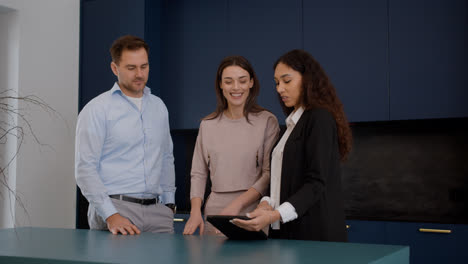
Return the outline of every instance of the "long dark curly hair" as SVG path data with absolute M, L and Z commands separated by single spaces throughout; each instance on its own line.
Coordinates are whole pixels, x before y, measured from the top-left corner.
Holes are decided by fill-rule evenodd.
M 227 101 L 222 92 L 221 87 L 221 80 L 224 69 L 230 66 L 238 66 L 248 72 L 251 80 L 253 80 L 253 85 L 246 100 L 243 113 L 249 123 L 248 113 L 258 113 L 262 111 L 266 110 L 258 105 L 256 100 L 260 90 L 260 85 L 257 76 L 254 71 L 252 66 L 249 61 L 245 58 L 241 56 L 235 55 L 237 56 L 229 56 L 224 58 L 221 62 L 219 66 L 216 74 L 215 85 L 215 91 L 217 99 L 217 106 L 214 112 L 210 114 L 203 119 L 207 120 L 214 119 L 221 115 L 228 107 Z
M 337 128 L 340 155 L 342 161 L 346 160 L 352 146 L 352 133 L 343 109 L 343 105 L 337 95 L 334 87 L 321 65 L 306 51 L 297 49 L 289 52 L 280 57 L 275 63 L 273 68 L 275 70 L 278 64 L 282 63 L 288 66 L 302 75 L 302 86 L 300 98 L 300 103 L 305 109 L 320 108 L 324 108 L 331 112 L 336 122 Z M 281 99 L 281 95 L 278 95 L 279 100 L 285 114 L 288 115 L 294 110 L 294 107 L 287 107 Z

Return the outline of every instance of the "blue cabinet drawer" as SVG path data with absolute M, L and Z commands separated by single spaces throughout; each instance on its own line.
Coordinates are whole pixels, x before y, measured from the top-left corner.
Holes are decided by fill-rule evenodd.
M 190 216 L 189 214 L 177 214 L 175 215 L 174 216 L 174 232 L 177 234 L 182 234 L 185 227 L 185 225 Z
M 456 242 L 455 251 L 457 257 L 456 262 L 457 263 L 464 263 L 468 262 L 468 225 L 466 224 L 456 224 L 454 228 L 453 235 L 455 238 L 455 244 Z
M 384 244 L 386 240 L 386 222 L 373 221 L 353 220 L 346 220 L 348 235 L 348 241 L 354 243 L 367 243 L 380 244 Z
M 461 263 L 460 241 L 466 237 L 461 234 L 465 231 L 462 226 L 451 224 L 414 223 L 388 222 L 387 225 L 387 244 L 404 245 L 410 245 L 410 262 L 415 264 L 424 263 Z

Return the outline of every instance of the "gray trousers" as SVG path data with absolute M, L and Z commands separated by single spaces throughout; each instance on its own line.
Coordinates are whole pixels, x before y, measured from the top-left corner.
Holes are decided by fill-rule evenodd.
M 142 205 L 130 202 L 114 199 L 110 199 L 120 215 L 128 219 L 142 232 L 163 233 L 174 233 L 174 227 L 173 220 L 174 218 L 173 211 L 165 205 L 159 203 L 152 205 Z M 88 210 L 88 222 L 91 229 L 102 230 L 108 230 L 106 221 L 98 214 L 96 209 L 90 204 Z

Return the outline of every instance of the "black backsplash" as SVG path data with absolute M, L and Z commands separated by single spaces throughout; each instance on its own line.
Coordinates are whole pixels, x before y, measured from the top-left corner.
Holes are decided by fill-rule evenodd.
M 390 220 L 447 223 L 468 223 L 468 118 L 459 119 L 421 120 L 366 123 L 360 123 L 352 125 L 354 144 L 352 153 L 348 161 L 343 164 L 343 184 L 346 212 L 348 219 Z

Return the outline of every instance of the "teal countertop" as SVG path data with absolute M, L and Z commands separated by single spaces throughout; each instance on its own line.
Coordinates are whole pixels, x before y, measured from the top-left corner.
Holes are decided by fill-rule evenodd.
M 257 263 L 286 263 L 290 264 L 301 263 L 373 263 L 377 264 L 392 263 L 409 263 L 409 247 L 384 245 L 306 241 L 273 239 L 262 241 L 235 241 L 217 237 L 184 236 L 179 234 L 158 234 L 144 233 L 133 236 L 113 235 L 107 231 L 37 228 L 17 228 L 15 229 L 0 229 L 0 263 L 165 263 Z

